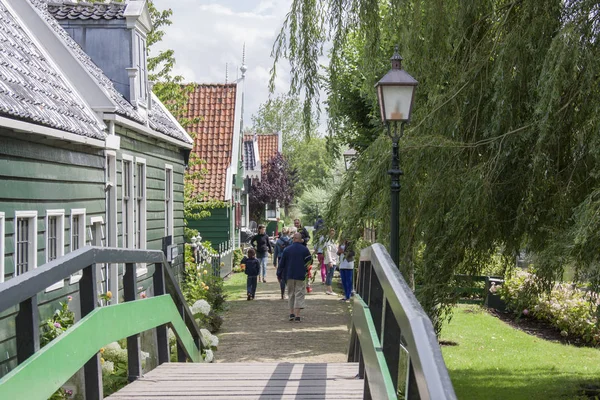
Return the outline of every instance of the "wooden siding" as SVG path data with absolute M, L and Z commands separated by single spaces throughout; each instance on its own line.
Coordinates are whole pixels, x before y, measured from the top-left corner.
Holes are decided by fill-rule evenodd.
M 14 272 L 14 221 L 15 211 L 37 211 L 37 265 L 42 266 L 46 262 L 45 223 L 46 210 L 64 209 L 64 254 L 70 252 L 70 217 L 72 209 L 86 209 L 86 240 L 91 217 L 100 216 L 107 224 L 105 197 L 105 155 L 103 150 L 72 145 L 65 142 L 46 141 L 37 136 L 0 130 L 0 211 L 5 213 L 4 245 L 5 251 L 5 279 L 10 279 Z M 117 132 L 121 137 L 121 150 L 117 151 L 117 214 L 118 246 L 122 248 L 121 205 L 121 174 L 123 154 L 146 159 L 146 172 L 147 248 L 162 250 L 162 241 L 165 234 L 165 164 L 173 166 L 173 243 L 179 245 L 179 257 L 172 264 L 174 274 L 179 277 L 183 267 L 184 239 L 183 200 L 184 154 L 176 147 L 125 129 L 117 128 Z M 17 308 L 0 313 L 0 378 L 16 366 L 16 348 L 14 318 Z M 58 301 L 65 301 L 68 295 L 74 296 L 71 308 L 78 317 L 78 284 L 65 281 L 64 287 L 50 292 L 37 294 L 40 307 L 40 323 L 51 316 L 59 305 Z M 151 289 L 151 276 L 154 266 L 148 264 L 148 274 L 139 277 L 138 286 L 142 290 Z M 118 296 L 122 298 L 122 282 Z M 120 275 L 124 272 L 121 266 Z
M 86 228 L 91 217 L 98 216 L 104 217 L 104 155 L 102 150 L 68 144 L 63 142 L 45 140 L 39 136 L 0 130 L 0 212 L 5 212 L 4 247 L 5 273 L 3 278 L 10 279 L 14 273 L 15 223 L 14 219 L 16 211 L 37 211 L 36 227 L 37 237 L 37 265 L 41 267 L 46 261 L 45 218 L 47 210 L 63 209 L 65 213 L 64 218 L 64 234 L 63 241 L 65 254 L 70 251 L 71 228 L 70 219 L 72 209 L 86 209 Z M 4 375 L 16 366 L 16 350 L 14 318 L 17 308 L 0 313 L 0 376 Z M 41 322 L 50 317 L 57 307 L 58 301 L 65 301 L 68 294 L 77 298 L 78 284 L 66 281 L 63 288 L 38 295 Z M 87 235 L 87 229 L 80 234 Z M 79 303 L 75 300 L 73 306 Z
M 218 246 L 223 243 L 227 243 L 230 240 L 231 222 L 232 213 L 230 207 L 211 209 L 211 216 L 206 218 L 188 221 L 188 227 L 199 231 L 203 239 L 211 242 L 213 248 L 218 250 Z
M 147 249 L 162 250 L 162 245 L 165 234 L 165 166 L 170 164 L 173 168 L 173 243 L 178 245 L 179 256 L 171 265 L 175 276 L 179 278 L 183 269 L 184 249 L 184 222 L 183 213 L 184 181 L 185 166 L 183 153 L 176 146 L 138 134 L 130 130 L 118 126 L 116 132 L 121 138 L 120 149 L 117 153 L 117 216 L 118 246 L 123 248 L 122 205 L 122 165 L 123 155 L 134 156 L 134 164 L 137 157 L 144 159 L 146 163 L 146 222 L 147 230 L 146 243 Z M 151 286 L 149 277 L 153 271 L 153 265 L 148 265 L 148 274 L 138 277 L 138 286 L 143 287 Z

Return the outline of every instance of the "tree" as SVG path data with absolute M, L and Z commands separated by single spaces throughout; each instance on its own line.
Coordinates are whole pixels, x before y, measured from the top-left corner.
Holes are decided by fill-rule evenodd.
M 274 48 L 275 61 L 287 57 L 292 65 L 292 92 L 303 92 L 310 106 L 324 81 L 329 95 L 330 127 L 342 132 L 336 139 L 362 150 L 351 172 L 331 201 L 330 220 L 359 236 L 360 225 L 368 218 L 375 218 L 379 225 L 378 241 L 389 242 L 389 142 L 377 120 L 378 106 L 373 86 L 388 69 L 394 44 L 399 44 L 405 69 L 419 81 L 413 118 L 401 142 L 401 164 L 405 172 L 401 194 L 401 270 L 408 281 L 418 283 L 417 296 L 438 330 L 454 301 L 452 281 L 455 273 L 477 273 L 491 256 L 501 252 L 508 268 L 522 247 L 536 255 L 536 274 L 547 286 L 561 276 L 566 264 L 574 263 L 580 277 L 587 277 L 595 288 L 600 287 L 600 223 L 597 217 L 600 207 L 600 121 L 597 117 L 600 102 L 599 11 L 597 1 L 587 0 L 516 1 L 438 0 L 420 1 L 322 0 L 310 3 L 295 0 Z M 319 55 L 326 37 L 331 38 L 330 63 L 325 71 L 319 70 Z
M 263 171 L 261 181 L 253 182 L 250 192 L 250 218 L 256 221 L 262 221 L 266 205 L 277 201 L 279 206 L 288 207 L 294 198 L 295 174 L 290 168 L 285 158 L 279 153 L 270 160 Z
M 296 171 L 297 181 L 294 192 L 299 196 L 308 188 L 314 186 L 320 188 L 324 188 L 327 182 L 331 179 L 332 167 L 337 156 L 328 152 L 326 140 L 320 137 L 316 130 L 311 131 L 309 135 L 305 134 L 303 122 L 303 114 L 298 97 L 281 95 L 262 104 L 256 114 L 252 116 L 252 126 L 251 131 L 260 134 L 268 134 L 276 132 L 282 132 L 282 141 L 283 155 L 289 164 L 291 170 Z M 316 126 L 316 118 L 312 119 L 311 126 Z
M 293 140 L 299 140 L 304 135 L 303 116 L 300 106 L 300 102 L 297 97 L 285 95 L 280 95 L 261 104 L 256 114 L 251 117 L 252 123 L 251 131 L 260 134 L 269 134 L 278 132 L 282 132 L 283 143 L 286 144 Z

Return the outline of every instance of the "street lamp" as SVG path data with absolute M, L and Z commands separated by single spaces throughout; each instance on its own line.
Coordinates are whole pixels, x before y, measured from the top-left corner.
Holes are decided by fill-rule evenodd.
M 357 154 L 356 150 L 352 149 L 347 149 L 343 154 L 343 155 L 345 166 L 347 172 L 350 168 L 357 155 Z
M 382 122 L 386 124 L 388 136 L 392 139 L 392 168 L 387 172 L 391 177 L 391 221 L 390 244 L 391 258 L 399 269 L 399 205 L 400 177 L 403 173 L 399 165 L 399 154 L 398 143 L 404 131 L 404 126 L 410 119 L 415 89 L 418 82 L 401 67 L 402 58 L 398 52 L 398 46 L 396 46 L 394 54 L 391 59 L 391 69 L 376 85 Z M 400 122 L 400 130 L 397 129 Z

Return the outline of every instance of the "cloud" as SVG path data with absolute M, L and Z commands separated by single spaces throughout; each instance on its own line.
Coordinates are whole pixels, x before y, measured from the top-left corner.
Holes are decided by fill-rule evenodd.
M 240 75 L 239 68 L 242 63 L 242 50 L 245 42 L 246 48 L 246 58 L 245 62 L 248 67 L 245 97 L 245 120 L 249 121 L 252 114 L 256 113 L 260 104 L 268 100 L 268 84 L 273 61 L 270 56 L 273 44 L 291 4 L 291 0 L 221 0 L 217 2 L 208 0 L 179 0 L 175 2 L 168 0 L 154 0 L 155 6 L 160 10 L 168 8 L 173 9 L 172 25 L 164 28 L 166 33 L 162 42 L 158 43 L 153 52 L 163 49 L 174 49 L 176 61 L 174 72 L 183 76 L 186 82 L 211 83 L 225 83 L 227 65 L 228 81 L 232 82 Z M 281 64 L 278 68 L 276 83 L 277 92 L 284 93 L 289 89 L 289 75 L 287 67 Z

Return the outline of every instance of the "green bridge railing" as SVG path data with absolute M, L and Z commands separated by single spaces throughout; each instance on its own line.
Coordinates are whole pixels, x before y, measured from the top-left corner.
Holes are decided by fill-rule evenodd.
M 83 366 L 84 372 L 85 400 L 101 400 L 103 396 L 99 350 L 107 344 L 127 337 L 128 378 L 131 382 L 142 375 L 140 344 L 140 332 L 152 329 L 156 330 L 158 365 L 170 360 L 167 330 L 170 325 L 177 338 L 177 357 L 180 362 L 201 360 L 202 347 L 199 329 L 168 266 L 162 251 L 116 249 L 87 246 L 8 281 L 0 284 L 0 312 L 19 304 L 19 311 L 15 319 L 18 366 L 0 380 L 0 399 L 46 399 Z M 78 285 L 82 318 L 56 339 L 40 350 L 39 341 L 39 321 L 36 295 L 55 282 L 66 278 L 81 270 L 83 275 Z M 101 263 L 125 263 L 123 282 L 124 303 L 98 308 L 97 269 Z M 153 263 L 155 268 L 152 278 L 154 297 L 145 299 L 137 299 L 136 263 Z
M 359 377 L 365 380 L 364 398 L 380 400 L 387 399 L 414 399 L 455 400 L 456 396 L 431 322 L 383 246 L 375 243 L 361 252 L 360 262 L 356 285 L 356 297 L 353 303 L 353 317 L 348 362 L 359 362 Z

